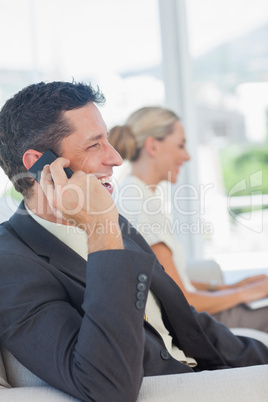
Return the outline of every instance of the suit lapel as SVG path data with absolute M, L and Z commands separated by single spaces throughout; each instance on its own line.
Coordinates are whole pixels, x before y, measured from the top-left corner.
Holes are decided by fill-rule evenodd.
M 36 222 L 28 213 L 22 202 L 15 214 L 10 218 L 9 222 L 13 229 L 23 242 L 28 247 L 36 254 L 46 260 L 52 265 L 64 273 L 85 285 L 85 277 L 86 263 L 84 259 L 70 248 Z

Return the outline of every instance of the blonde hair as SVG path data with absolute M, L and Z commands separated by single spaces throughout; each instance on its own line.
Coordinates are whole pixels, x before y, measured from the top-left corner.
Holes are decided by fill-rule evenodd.
M 123 159 L 127 159 L 131 161 L 138 160 L 140 152 L 144 145 L 146 139 L 151 136 L 161 141 L 173 132 L 174 122 L 179 121 L 179 117 L 172 111 L 162 107 L 154 106 L 150 107 L 144 107 L 132 113 L 126 121 L 125 125 L 113 127 L 110 131 L 109 136 L 109 140 L 111 144 L 119 153 Z

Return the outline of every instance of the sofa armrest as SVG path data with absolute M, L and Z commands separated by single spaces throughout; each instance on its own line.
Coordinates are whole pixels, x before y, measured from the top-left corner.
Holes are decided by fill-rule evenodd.
M 219 284 L 222 284 L 224 280 L 222 271 L 219 265 L 215 260 L 211 259 L 195 260 L 187 260 L 187 272 L 191 280 L 199 282 L 209 282 L 213 281 Z
M 176 375 L 171 375 L 160 377 L 145 377 L 143 381 L 139 397 L 137 402 L 175 402 L 179 401 L 188 402 L 196 401 L 201 402 L 221 402 L 232 401 L 255 402 L 267 401 L 268 389 L 268 383 L 267 379 L 268 373 L 268 365 L 254 366 L 243 368 L 230 369 L 211 371 L 205 371 L 197 373 L 191 373 Z
M 61 402 L 82 402 L 77 399 L 54 388 L 46 386 L 47 387 L 20 387 L 8 389 L 0 389 L 0 398 L 1 402 Z
M 0 351 L 0 391 L 3 388 L 9 388 L 10 386 L 7 381 L 7 376 L 6 372 L 5 365 L 3 358 L 1 348 Z
M 223 402 L 230 401 L 259 402 L 267 400 L 268 390 L 268 365 L 244 367 L 242 368 L 230 369 L 173 375 L 150 377 L 145 377 L 143 381 L 137 402 L 176 402 L 179 400 L 185 402 L 191 402 L 197 400 L 200 402 Z M 78 400 L 51 387 L 19 387 L 10 389 L 0 389 L 0 402 L 78 402 Z
M 268 347 L 268 333 L 259 330 L 248 328 L 230 328 L 231 332 L 235 334 L 237 336 L 243 336 L 252 338 L 258 340 L 263 343 Z

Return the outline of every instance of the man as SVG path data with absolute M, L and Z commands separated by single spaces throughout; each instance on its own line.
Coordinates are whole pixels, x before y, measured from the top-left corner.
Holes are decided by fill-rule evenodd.
M 1 165 L 18 190 L 24 195 L 24 201 L 10 220 L 2 225 L 0 235 L 1 280 L 0 285 L 0 341 L 21 363 L 46 382 L 82 400 L 129 402 L 136 400 L 143 376 L 182 373 L 268 363 L 268 351 L 265 345 L 249 338 L 236 337 L 205 313 L 199 314 L 189 306 L 181 291 L 164 271 L 146 242 L 123 218 L 119 218 L 111 196 L 112 188 L 110 181 L 113 166 L 121 165 L 121 159 L 108 142 L 106 126 L 96 105 L 104 100 L 103 95 L 88 85 L 59 82 L 36 84 L 24 89 L 5 104 L 0 114 L 0 157 Z M 51 165 L 44 166 L 39 186 L 27 172 L 48 148 L 59 156 Z M 69 166 L 74 173 L 69 180 L 63 170 Z

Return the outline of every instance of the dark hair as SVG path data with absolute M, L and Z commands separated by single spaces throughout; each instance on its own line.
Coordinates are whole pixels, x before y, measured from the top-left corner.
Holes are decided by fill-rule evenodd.
M 7 101 L 0 112 L 0 165 L 14 185 L 17 190 L 27 197 L 31 196 L 31 188 L 34 182 L 24 167 L 22 160 L 24 153 L 31 148 L 41 152 L 51 149 L 58 155 L 60 152 L 60 147 L 62 139 L 70 135 L 74 130 L 69 121 L 65 117 L 63 112 L 82 107 L 91 102 L 102 104 L 105 102 L 105 98 L 99 89 L 94 90 L 90 84 L 86 84 L 73 82 L 55 82 L 47 83 L 41 82 L 29 86 L 23 89 L 12 98 Z

